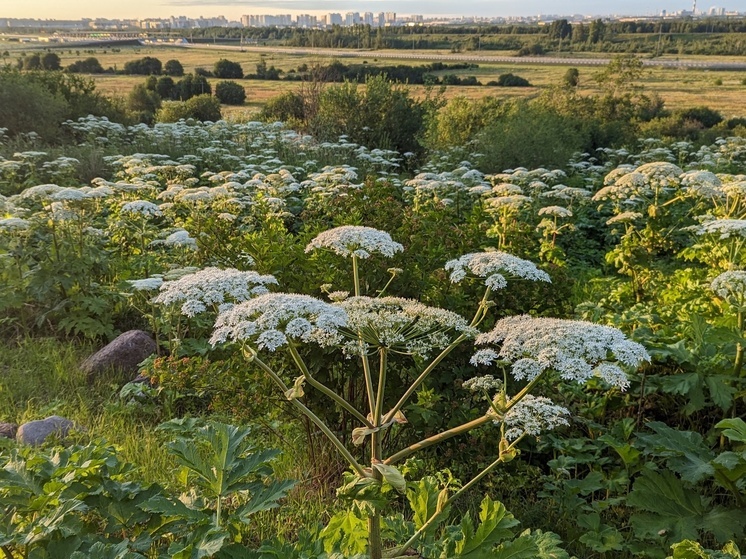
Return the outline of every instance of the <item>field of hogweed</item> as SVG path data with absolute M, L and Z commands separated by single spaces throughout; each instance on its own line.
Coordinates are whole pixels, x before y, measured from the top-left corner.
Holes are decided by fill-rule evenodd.
M 419 166 L 410 154 L 368 148 L 347 141 L 319 142 L 277 124 L 187 122 L 128 127 L 93 117 L 66 124 L 80 158 L 14 150 L 6 137 L 0 160 L 0 297 L 3 363 L 0 367 L 0 419 L 9 427 L 56 414 L 71 422 L 37 446 L 0 438 L 0 550 L 10 558 L 499 558 L 739 558 L 746 545 L 746 401 L 744 364 L 746 291 L 746 138 L 723 138 L 708 146 L 643 139 L 635 149 L 578 154 L 562 169 L 510 169 L 493 175 L 480 172 L 480 154 L 434 153 Z M 82 359 L 124 331 L 147 331 L 156 351 L 133 374 L 80 371 Z M 83 166 L 100 171 L 89 184 L 80 184 Z

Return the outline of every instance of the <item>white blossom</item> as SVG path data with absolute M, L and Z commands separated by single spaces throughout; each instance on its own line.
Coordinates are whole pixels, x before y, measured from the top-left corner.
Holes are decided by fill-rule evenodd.
M 559 206 L 548 206 L 542 208 L 538 211 L 538 215 L 542 216 L 546 215 L 561 218 L 565 218 L 572 217 L 572 211 L 566 208 Z
M 175 281 L 166 281 L 160 288 L 160 294 L 152 301 L 163 305 L 180 304 L 180 312 L 187 316 L 192 317 L 207 310 L 209 305 L 218 306 L 243 302 L 253 297 L 267 293 L 267 285 L 277 284 L 277 280 L 272 275 L 261 275 L 254 271 L 241 271 L 234 269 L 221 269 L 213 267 L 209 267 L 194 273 L 185 275 Z
M 342 339 L 339 330 L 347 324 L 347 315 L 342 308 L 305 295 L 280 293 L 268 293 L 236 305 L 218 316 L 210 343 L 214 345 L 228 341 L 254 341 L 260 349 L 272 351 L 288 343 L 288 338 L 308 342 L 313 342 L 323 346 L 334 345 Z
M 416 355 L 425 357 L 434 349 L 444 349 L 455 339 L 457 333 L 472 337 L 477 334 L 476 329 L 472 328 L 464 318 L 448 310 L 428 306 L 414 300 L 395 297 L 372 298 L 368 297 L 351 297 L 337 304 L 347 312 L 349 343 L 345 344 L 344 351 L 349 354 L 357 354 L 363 351 L 384 347 L 398 353 Z M 362 337 L 363 347 L 360 347 L 358 336 Z
M 167 246 L 178 246 L 189 248 L 196 249 L 197 245 L 196 240 L 190 236 L 186 230 L 181 229 L 167 236 L 162 242 Z
M 612 225 L 618 223 L 629 223 L 634 221 L 643 217 L 641 213 L 628 211 L 629 212 L 623 212 L 619 214 L 614 216 L 606 221 L 606 225 Z
M 729 303 L 739 307 L 743 307 L 746 300 L 746 271 L 739 271 L 731 270 L 723 273 L 716 277 L 712 282 L 710 287 L 713 292 Z
M 485 376 L 474 377 L 465 381 L 463 384 L 464 388 L 473 392 L 491 392 L 499 390 L 503 387 L 502 381 L 493 377 L 492 375 L 483 375 Z
M 391 258 L 395 253 L 403 251 L 403 245 L 393 241 L 388 233 L 373 228 L 360 226 L 342 226 L 321 233 L 310 242 L 305 249 L 307 253 L 313 250 L 321 248 L 329 249 L 339 255 L 344 256 L 354 255 L 362 259 L 368 258 L 374 252 Z
M 509 428 L 505 432 L 506 439 L 514 440 L 525 434 L 535 436 L 558 427 L 570 425 L 567 418 L 570 414 L 569 410 L 553 403 L 549 398 L 526 395 L 506 413 L 504 420 L 505 426 Z
M 29 228 L 30 222 L 21 218 L 13 217 L 8 218 L 0 219 L 0 230 L 11 231 L 21 231 Z
M 155 290 L 160 288 L 164 282 L 162 276 L 152 276 L 152 277 L 136 280 L 128 280 L 128 282 L 135 291 L 146 291 Z
M 123 205 L 121 209 L 121 213 L 126 213 L 140 215 L 146 218 L 154 217 L 162 215 L 162 212 L 158 206 L 151 202 L 143 200 L 138 200 L 130 202 Z
M 549 275 L 545 272 L 539 269 L 531 262 L 500 251 L 490 251 L 492 252 L 470 253 L 445 263 L 445 270 L 451 272 L 450 279 L 452 283 L 458 283 L 469 275 L 475 276 L 479 278 L 485 278 L 485 285 L 494 290 L 504 288 L 507 284 L 506 277 L 519 278 L 535 281 L 551 282 Z
M 732 236 L 746 237 L 746 220 L 726 219 L 717 219 L 715 220 L 707 221 L 701 225 L 696 229 L 697 234 L 701 235 L 706 234 L 719 234 L 721 240 L 730 238 Z
M 554 370 L 563 379 L 584 382 L 596 376 L 623 390 L 629 384 L 618 364 L 635 369 L 644 361 L 650 361 L 650 357 L 642 345 L 627 339 L 623 333 L 616 328 L 579 321 L 545 318 L 535 318 L 524 315 L 501 319 L 490 332 L 482 334 L 476 340 L 477 345 L 500 345 L 500 350 L 493 359 L 497 358 L 513 363 L 512 374 L 518 380 L 531 381 L 546 370 Z M 477 352 L 472 361 L 482 363 L 489 361 L 488 357 Z

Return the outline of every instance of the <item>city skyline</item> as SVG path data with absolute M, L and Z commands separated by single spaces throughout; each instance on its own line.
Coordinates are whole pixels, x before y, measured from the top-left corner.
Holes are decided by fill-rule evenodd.
M 539 14 L 632 15 L 654 15 L 663 11 L 672 12 L 692 9 L 692 4 L 684 1 L 661 0 L 660 4 L 653 5 L 647 0 L 616 0 L 605 3 L 601 9 L 597 1 L 585 0 L 567 0 L 558 2 L 550 0 L 527 0 L 521 3 L 510 0 L 462 0 L 458 3 L 451 0 L 270 0 L 138 0 L 130 0 L 125 3 L 103 4 L 98 0 L 76 0 L 71 3 L 61 3 L 56 0 L 5 0 L 0 7 L 0 17 L 13 18 L 62 19 L 100 18 L 123 19 L 158 18 L 180 15 L 191 17 L 223 15 L 230 20 L 238 21 L 242 15 L 279 13 L 320 15 L 332 12 L 346 12 L 351 11 L 370 12 L 393 11 L 403 15 L 422 14 L 428 17 L 448 16 L 453 17 L 466 16 L 499 17 L 535 16 Z M 699 4 L 696 9 L 706 12 L 711 6 Z

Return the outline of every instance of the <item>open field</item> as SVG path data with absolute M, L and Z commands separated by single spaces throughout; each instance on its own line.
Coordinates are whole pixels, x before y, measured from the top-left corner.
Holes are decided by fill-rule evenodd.
M 96 57 L 105 68 L 121 69 L 127 61 L 146 56 L 158 57 L 162 62 L 178 58 L 187 73 L 199 68 L 210 69 L 219 58 L 227 58 L 241 64 L 247 74 L 255 71 L 256 64 L 263 58 L 269 66 L 274 66 L 287 73 L 304 64 L 309 66 L 328 63 L 336 58 L 328 55 L 316 54 L 292 54 L 281 49 L 273 49 L 265 54 L 259 49 L 229 49 L 207 45 L 202 48 L 183 48 L 167 46 L 126 47 L 119 49 L 103 48 L 79 49 L 52 49 L 61 56 L 62 65 L 66 66 L 77 60 L 90 56 Z M 648 67 L 642 84 L 646 92 L 660 94 L 668 108 L 675 109 L 706 105 L 720 111 L 726 116 L 741 116 L 746 112 L 743 97 L 746 92 L 746 70 L 706 70 L 694 68 Z M 529 58 L 516 58 L 515 62 L 481 63 L 474 69 L 435 72 L 436 76 L 451 73 L 461 77 L 476 76 L 483 84 L 497 79 L 500 74 L 511 72 L 525 78 L 535 87 L 523 88 L 504 88 L 480 86 L 448 86 L 444 97 L 464 96 L 470 98 L 493 96 L 500 98 L 528 97 L 538 95 L 542 89 L 560 84 L 567 69 L 573 65 L 542 65 Z M 257 110 L 272 97 L 298 88 L 300 83 L 289 81 L 243 80 L 247 93 L 247 106 L 240 108 L 226 108 L 226 115 Z M 369 57 L 339 59 L 346 64 L 368 64 L 374 66 L 427 64 L 432 61 L 415 58 L 424 55 L 442 55 L 444 63 L 453 55 L 446 51 L 412 51 L 410 59 L 401 51 L 371 51 Z M 106 74 L 93 76 L 100 90 L 108 95 L 125 96 L 135 84 L 142 82 L 143 76 L 132 76 Z M 577 63 L 580 70 L 580 92 L 590 94 L 598 92 L 592 77 L 598 68 Z M 720 63 L 745 63 L 746 57 L 717 57 Z M 15 43 L 8 60 L 16 59 L 24 50 Z M 686 59 L 693 61 L 708 61 L 713 57 L 693 56 Z M 675 63 L 677 57 L 669 55 L 655 59 Z M 425 89 L 421 86 L 412 86 L 414 93 L 419 96 Z M 593 53 L 582 53 L 578 60 L 594 57 Z M 505 53 L 490 52 L 489 56 L 498 56 Z M 397 58 L 383 58 L 395 54 Z

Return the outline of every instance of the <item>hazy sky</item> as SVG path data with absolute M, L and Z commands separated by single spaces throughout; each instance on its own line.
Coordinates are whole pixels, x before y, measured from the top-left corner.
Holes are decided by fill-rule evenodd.
M 643 15 L 659 13 L 663 9 L 671 11 L 691 8 L 691 1 L 683 0 L 608 0 L 601 2 L 594 0 L 366 0 L 119 0 L 0 0 L 0 17 L 29 17 L 45 19 L 78 19 L 84 17 L 134 18 L 161 17 L 172 15 L 185 15 L 190 17 L 223 15 L 231 19 L 238 19 L 242 14 L 261 13 L 309 13 L 320 14 L 329 12 L 364 11 L 393 11 L 400 14 L 504 16 L 548 14 L 634 14 Z M 703 5 L 701 0 L 698 9 L 707 10 L 711 4 Z M 723 6 L 732 9 L 729 4 Z

